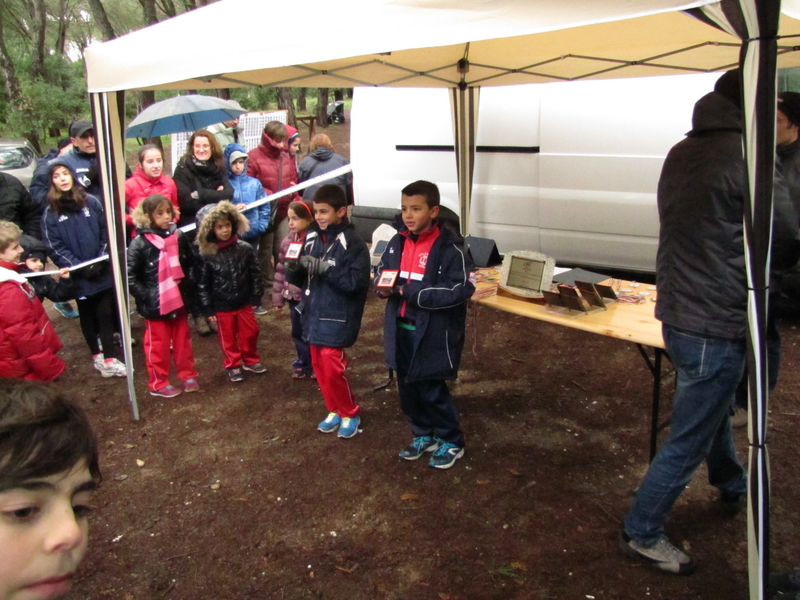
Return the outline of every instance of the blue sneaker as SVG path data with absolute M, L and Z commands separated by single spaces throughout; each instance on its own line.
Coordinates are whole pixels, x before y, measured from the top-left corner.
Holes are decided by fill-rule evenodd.
M 358 428 L 360 424 L 360 416 L 355 416 L 353 417 L 346 417 L 341 420 L 341 424 L 339 428 L 338 435 L 339 438 L 353 438 L 358 432 Z
M 451 443 L 438 440 L 442 443 L 435 451 L 429 462 L 429 466 L 439 469 L 448 469 L 452 467 L 458 459 L 464 455 L 464 448 L 455 445 Z
M 335 431 L 339 427 L 342 420 L 338 414 L 334 412 L 330 412 L 326 418 L 323 421 L 319 423 L 318 428 L 319 431 L 325 433 L 331 433 Z
M 435 451 L 439 446 L 439 442 L 434 438 L 430 436 L 421 436 L 413 438 L 413 439 L 410 445 L 409 445 L 399 452 L 399 457 L 410 461 L 419 459 L 424 453 Z
M 63 317 L 68 318 L 78 318 L 79 314 L 73 307 L 71 303 L 67 301 L 62 303 L 54 303 L 53 306 Z

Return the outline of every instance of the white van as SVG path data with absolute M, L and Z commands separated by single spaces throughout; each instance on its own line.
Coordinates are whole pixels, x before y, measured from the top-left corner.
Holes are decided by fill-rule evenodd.
M 501 253 L 513 250 L 536 250 L 554 257 L 559 264 L 585 265 L 654 272 L 658 232 L 656 188 L 666 152 L 690 130 L 693 104 L 712 89 L 719 73 L 631 79 L 539 84 L 481 89 L 470 234 L 495 240 Z M 415 179 L 426 179 L 439 184 L 444 205 L 459 214 L 449 89 L 356 88 L 351 113 L 351 152 L 356 206 L 399 208 L 401 188 Z

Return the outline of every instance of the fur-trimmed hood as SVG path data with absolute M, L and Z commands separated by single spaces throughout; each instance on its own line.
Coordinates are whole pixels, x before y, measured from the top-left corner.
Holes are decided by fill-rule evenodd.
M 233 233 L 241 238 L 242 234 L 249 230 L 249 225 L 245 216 L 238 212 L 234 205 L 228 201 L 222 201 L 214 205 L 207 205 L 211 208 L 198 219 L 198 231 L 196 241 L 199 247 L 200 253 L 206 255 L 212 255 L 217 253 L 218 249 L 217 245 L 218 241 L 213 232 L 213 224 L 220 217 L 225 216 L 229 219 L 233 226 Z

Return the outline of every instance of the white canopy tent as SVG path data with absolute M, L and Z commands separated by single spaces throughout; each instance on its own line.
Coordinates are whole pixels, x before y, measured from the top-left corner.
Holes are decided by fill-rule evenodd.
M 764 340 L 774 158 L 775 66 L 800 66 L 800 0 L 783 0 L 765 0 L 490 0 L 469 3 L 462 0 L 347 0 L 334 11 L 323 0 L 306 0 L 303 12 L 326 17 L 303 23 L 302 33 L 279 28 L 267 33 L 270 23 L 291 23 L 297 18 L 292 5 L 251 0 L 224 0 L 86 50 L 87 78 L 95 118 L 115 273 L 124 272 L 124 234 L 121 217 L 124 204 L 123 104 L 125 89 L 198 89 L 258 85 L 319 87 L 376 86 L 452 88 L 463 228 L 468 224 L 479 87 L 592 78 L 627 77 L 724 70 L 741 64 L 744 78 L 745 150 L 748 161 L 749 197 L 745 213 L 751 333 L 750 510 L 748 525 L 751 572 L 750 598 L 764 598 L 767 544 L 766 378 Z M 237 20 L 236 52 L 217 51 L 203 44 L 205 33 L 233 17 Z M 124 278 L 118 278 L 120 313 L 126 316 Z M 135 408 L 133 377 L 129 377 L 129 392 Z M 129 334 L 125 350 L 130 353 Z

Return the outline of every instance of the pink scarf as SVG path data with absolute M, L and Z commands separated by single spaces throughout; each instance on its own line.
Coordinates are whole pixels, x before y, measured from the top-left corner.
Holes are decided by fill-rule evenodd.
M 185 306 L 177 283 L 185 276 L 179 260 L 178 237 L 176 233 L 163 237 L 150 233 L 144 233 L 145 238 L 160 251 L 158 267 L 159 301 L 161 315 L 165 315 Z

